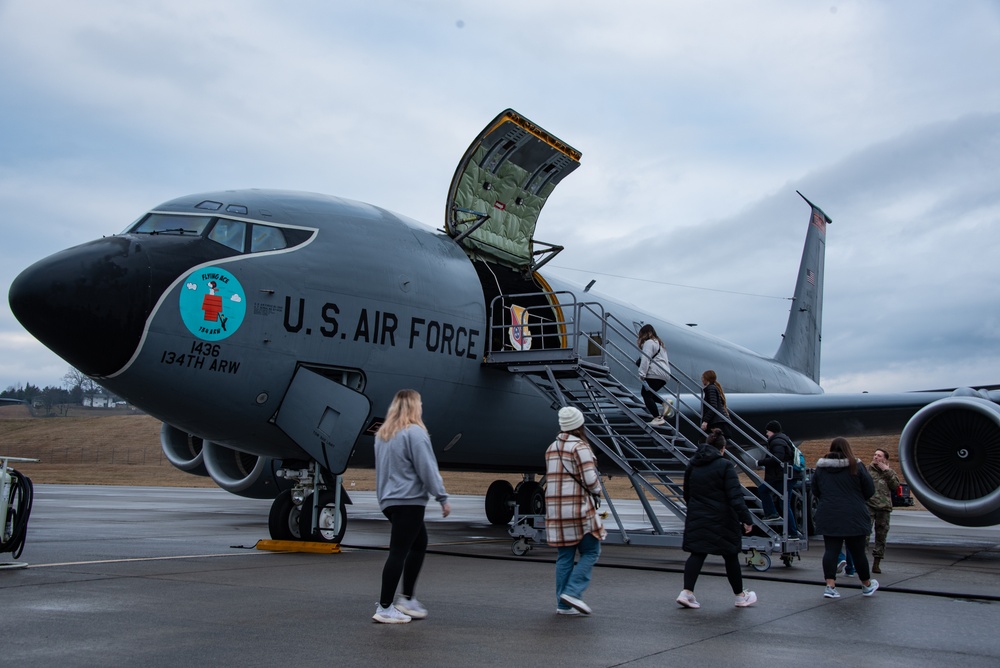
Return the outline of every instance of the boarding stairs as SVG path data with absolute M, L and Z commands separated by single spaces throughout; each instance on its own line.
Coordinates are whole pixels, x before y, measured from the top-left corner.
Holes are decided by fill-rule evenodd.
M 673 367 L 670 381 L 658 394 L 662 402 L 670 401 L 676 409 L 663 426 L 651 426 L 641 396 L 631 388 L 640 385 L 635 359 L 643 354 L 636 344 L 634 331 L 596 302 L 578 302 L 571 293 L 544 293 L 548 299 L 560 303 L 561 322 L 546 322 L 541 312 L 533 319 L 521 314 L 514 322 L 529 322 L 525 325 L 513 324 L 502 304 L 515 303 L 529 295 L 500 295 L 491 306 L 491 336 L 485 364 L 519 375 L 552 402 L 552 407 L 575 406 L 583 413 L 588 437 L 595 449 L 629 478 L 645 516 L 641 525 L 625 521 L 605 488 L 604 499 L 615 526 L 606 523 L 609 543 L 681 547 L 686 506 L 683 497 L 684 470 L 698 447 L 694 439 L 703 440 L 706 435 L 700 428 L 701 409 L 700 384 Z M 740 473 L 744 498 L 754 518 L 755 531 L 744 539 L 744 549 L 764 553 L 780 548 L 784 557 L 804 549 L 797 538 L 788 536 L 786 522 L 764 522 L 761 500 L 746 484 L 770 490 L 758 473 L 754 456 L 731 439 L 725 453 Z M 510 328 L 519 327 L 542 334 L 546 327 L 561 334 L 558 347 L 514 349 L 510 341 L 543 340 L 551 344 L 553 338 L 532 337 L 527 331 L 508 338 Z M 766 439 L 731 411 L 729 417 L 720 416 L 742 440 L 760 446 Z M 629 380 L 629 387 L 617 375 Z

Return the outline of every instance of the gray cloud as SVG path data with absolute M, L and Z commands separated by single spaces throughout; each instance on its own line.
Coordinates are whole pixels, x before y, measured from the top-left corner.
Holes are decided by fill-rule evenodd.
M 994 64 L 999 15 L 994 2 L 965 2 L 962 13 L 935 2 L 839 3 L 836 11 L 808 3 L 637 2 L 625 9 L 583 0 L 569 13 L 559 4 L 371 3 L 350 7 L 310 0 L 282 7 L 231 2 L 37 2 L 0 4 L 0 83 L 10 104 L 0 106 L 5 151 L 0 152 L 0 288 L 28 264 L 62 248 L 119 231 L 150 206 L 189 192 L 232 187 L 272 187 L 318 191 L 371 202 L 440 227 L 446 193 L 457 159 L 484 124 L 504 107 L 512 106 L 584 152 L 583 166 L 559 187 L 543 213 L 537 237 L 567 246 L 554 265 L 601 272 L 596 288 L 769 355 L 778 348 L 809 210 L 793 192 L 799 189 L 835 219 L 829 233 L 822 383 L 830 390 L 894 390 L 998 382 L 997 223 L 1000 213 L 1000 69 Z M 0 311 L 0 389 L 22 381 L 57 385 L 67 367 L 24 333 L 4 303 Z M 586 272 L 552 269 L 586 284 Z

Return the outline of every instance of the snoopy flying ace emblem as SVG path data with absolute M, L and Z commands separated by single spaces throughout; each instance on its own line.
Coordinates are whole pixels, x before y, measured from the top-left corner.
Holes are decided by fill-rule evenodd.
M 216 341 L 227 338 L 239 328 L 243 321 L 246 311 L 244 290 L 238 280 L 226 270 L 216 267 L 207 267 L 193 272 L 184 280 L 179 301 L 179 309 L 183 322 L 190 332 L 201 340 Z

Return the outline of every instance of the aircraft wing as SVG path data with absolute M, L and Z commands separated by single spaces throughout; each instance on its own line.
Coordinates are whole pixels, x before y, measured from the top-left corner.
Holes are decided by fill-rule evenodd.
M 782 423 L 785 431 L 796 440 L 860 435 L 899 434 L 917 410 L 935 401 L 953 396 L 953 392 L 915 392 L 880 394 L 824 394 L 802 395 L 776 394 L 727 394 L 727 403 L 739 416 L 760 431 L 769 420 L 776 419 Z M 696 404 L 700 411 L 700 397 Z M 994 400 L 1000 400 L 1000 392 Z

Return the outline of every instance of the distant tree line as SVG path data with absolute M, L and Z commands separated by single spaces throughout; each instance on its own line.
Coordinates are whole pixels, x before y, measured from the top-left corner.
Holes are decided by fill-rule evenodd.
M 23 385 L 11 386 L 0 392 L 0 399 L 13 399 L 25 402 L 34 409 L 43 411 L 48 415 L 66 415 L 70 406 L 94 405 L 94 396 L 109 394 L 104 388 L 75 368 L 70 368 L 63 378 L 63 387 L 48 386 L 40 388 L 29 382 Z

